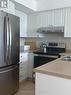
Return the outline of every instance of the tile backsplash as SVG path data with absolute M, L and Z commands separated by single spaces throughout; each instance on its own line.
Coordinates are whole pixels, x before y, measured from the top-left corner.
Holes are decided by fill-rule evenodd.
M 39 47 L 42 42 L 46 43 L 51 42 L 58 42 L 65 43 L 67 51 L 68 49 L 71 50 L 71 38 L 66 38 L 59 36 L 55 35 L 57 36 L 50 36 L 48 35 L 47 37 L 43 38 L 28 38 L 22 39 L 20 40 L 20 44 L 23 44 L 24 46 L 24 43 L 26 40 L 29 41 L 27 40 L 32 41 L 36 41 L 37 47 Z

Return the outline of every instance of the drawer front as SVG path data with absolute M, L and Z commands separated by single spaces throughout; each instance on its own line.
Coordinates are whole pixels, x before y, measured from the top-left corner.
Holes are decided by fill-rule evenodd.
M 17 91 L 19 86 L 19 81 L 18 83 L 19 79 L 19 73 L 18 75 L 19 71 L 19 66 L 17 65 L 18 66 L 13 66 L 4 71 L 5 70 L 0 71 L 0 95 L 8 95 L 12 94 Z
M 27 59 L 28 55 L 28 53 L 22 53 L 24 54 L 20 54 L 20 59 Z
M 19 80 L 20 82 L 27 78 L 26 72 L 22 71 L 19 73 Z
M 19 75 L 19 80 L 20 82 L 24 80 L 26 78 L 21 75 Z

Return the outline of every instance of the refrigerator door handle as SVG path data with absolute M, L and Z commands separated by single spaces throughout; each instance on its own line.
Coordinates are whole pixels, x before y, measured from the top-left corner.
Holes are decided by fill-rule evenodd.
M 10 48 L 9 46 L 10 49 L 9 54 L 11 54 L 11 50 L 12 40 L 12 36 L 11 27 L 11 23 L 9 18 L 10 31 L 10 36 L 9 34 L 10 40 Z
M 0 74 L 6 73 L 13 70 L 17 68 L 17 66 L 14 67 L 3 71 L 0 71 Z
M 9 60 L 8 58 L 9 62 L 8 60 L 9 64 L 8 62 L 9 66 L 11 63 L 11 41 L 12 43 L 11 39 L 12 40 L 11 36 L 12 38 L 11 29 L 11 24 L 9 16 L 8 18 L 8 31 L 7 31 L 9 35 L 9 41 L 8 52 L 8 56 Z
M 10 39 L 9 34 L 10 36 L 9 31 L 9 17 L 7 16 L 5 16 L 4 21 L 4 39 L 5 51 L 4 50 L 5 56 L 5 62 L 7 62 L 8 65 L 8 62 L 7 61 L 9 61 L 9 51 Z

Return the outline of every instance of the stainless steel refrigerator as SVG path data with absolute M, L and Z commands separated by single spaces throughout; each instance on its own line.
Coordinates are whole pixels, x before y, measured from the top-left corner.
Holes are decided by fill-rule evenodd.
M 19 18 L 13 15 L 6 13 L 2 11 L 0 11 L 0 95 L 11 95 L 17 91 L 19 87 L 19 35 L 20 27 L 19 29 L 20 25 L 19 26 L 20 21 Z

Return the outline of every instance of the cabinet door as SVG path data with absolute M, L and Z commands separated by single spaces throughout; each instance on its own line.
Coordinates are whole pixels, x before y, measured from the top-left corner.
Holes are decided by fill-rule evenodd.
M 48 27 L 46 26 L 50 25 L 51 21 L 50 17 L 51 18 L 49 13 L 47 12 L 42 12 L 37 14 L 38 15 L 37 20 L 37 26 L 38 28 L 43 27 Z
M 64 9 L 54 10 L 54 18 L 53 18 L 54 19 L 54 26 L 64 26 Z M 53 16 L 52 17 L 53 17 Z
M 34 59 L 34 54 L 33 53 L 29 53 L 29 58 L 28 71 L 28 77 L 31 78 L 32 78 L 33 69 Z
M 46 27 L 59 26 L 64 26 L 64 9 L 58 9 L 56 10 L 52 10 L 44 12 L 41 12 L 37 14 L 37 21 L 36 19 L 37 23 L 37 27 L 39 28 L 40 27 Z
M 37 25 L 38 29 L 40 27 L 48 27 L 52 25 L 52 11 L 46 11 L 48 12 L 44 12 L 38 13 L 37 22 L 38 27 Z
M 27 74 L 27 63 L 26 63 L 22 61 L 20 64 L 20 66 L 19 77 L 20 83 L 21 81 L 26 79 L 28 75 Z
M 28 37 L 37 37 L 37 33 L 36 32 L 37 28 L 36 24 L 37 26 L 37 14 L 29 14 L 28 17 L 28 24 L 27 22 L 28 26 L 27 30 L 28 28 L 27 32 L 28 31 L 27 33 Z
M 64 37 L 71 37 L 71 8 L 67 8 L 66 10 L 65 19 L 65 26 Z
M 47 14 L 47 23 L 48 27 L 50 27 L 54 26 L 54 11 L 50 10 L 52 11 L 48 11 Z
M 20 79 L 20 82 L 28 77 L 28 53 L 24 53 L 20 54 L 20 67 L 19 76 L 20 74 L 19 78 L 20 77 L 19 81 Z
M 60 26 L 64 26 L 64 9 L 60 9 L 58 10 L 52 10 L 44 12 L 42 12 L 38 14 L 38 18 L 37 23 L 38 21 L 38 27 L 49 27 Z

